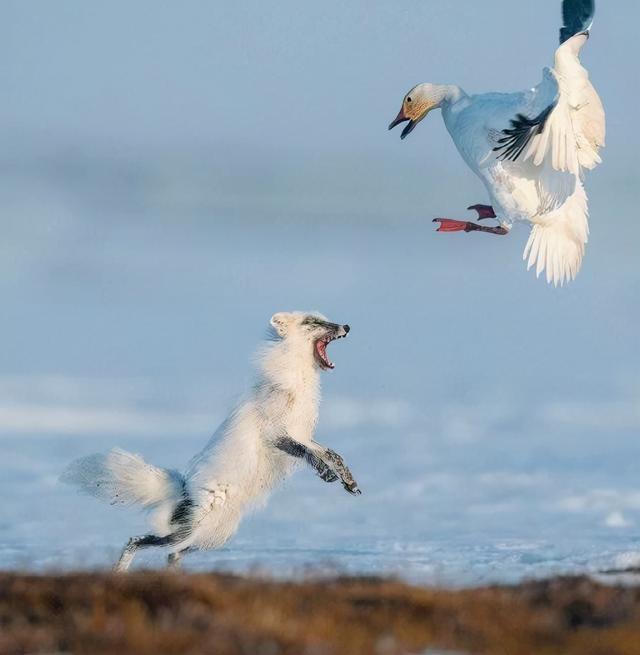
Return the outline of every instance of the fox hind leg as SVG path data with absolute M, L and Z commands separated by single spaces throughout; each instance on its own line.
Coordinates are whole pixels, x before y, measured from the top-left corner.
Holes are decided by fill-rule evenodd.
M 155 546 L 159 547 L 172 545 L 184 539 L 185 535 L 181 532 L 175 532 L 162 537 L 150 534 L 131 538 L 125 546 L 118 561 L 114 567 L 114 572 L 124 572 L 128 570 L 133 560 L 138 549 Z
M 167 568 L 171 570 L 180 570 L 182 566 L 182 560 L 183 556 L 191 550 L 190 548 L 185 548 L 175 552 L 170 553 L 167 558 Z

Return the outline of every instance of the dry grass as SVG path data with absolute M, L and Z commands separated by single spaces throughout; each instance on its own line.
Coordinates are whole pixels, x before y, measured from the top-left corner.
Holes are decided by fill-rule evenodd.
M 392 581 L 353 578 L 319 582 L 284 583 L 216 574 L 146 573 L 116 576 L 105 574 L 36 575 L 0 573 L 0 654 L 57 653 L 161 655 L 165 654 L 254 655 L 390 655 L 422 652 L 430 646 L 482 655 L 640 655 L 640 589 L 605 587 L 584 578 L 564 578 L 515 586 L 453 591 L 414 587 Z

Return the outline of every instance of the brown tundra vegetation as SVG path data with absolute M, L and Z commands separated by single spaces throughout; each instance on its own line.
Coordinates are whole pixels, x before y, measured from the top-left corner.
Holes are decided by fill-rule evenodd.
M 161 655 L 165 654 L 254 655 L 397 655 L 450 652 L 478 655 L 640 655 L 640 588 L 604 586 L 584 577 L 562 578 L 516 585 L 462 590 L 445 590 L 412 586 L 391 580 L 354 578 L 293 582 L 282 582 L 228 575 L 143 572 L 124 575 L 89 573 L 50 575 L 0 573 L 0 654 L 56 653 Z

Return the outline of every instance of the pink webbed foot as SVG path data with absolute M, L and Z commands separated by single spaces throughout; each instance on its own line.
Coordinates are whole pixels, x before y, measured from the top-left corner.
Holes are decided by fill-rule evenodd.
M 478 220 L 482 220 L 492 218 L 497 218 L 492 206 L 480 204 L 477 204 L 467 207 L 468 210 L 475 210 L 478 214 Z
M 432 221 L 441 223 L 440 224 L 436 231 L 439 232 L 445 232 L 470 231 L 474 228 L 470 227 L 472 223 L 465 221 L 456 220 L 444 218 L 437 218 Z
M 437 222 L 441 223 L 436 232 L 452 232 L 463 231 L 465 232 L 478 231 L 501 235 L 505 235 L 508 234 L 508 230 L 502 226 L 488 227 L 471 222 L 466 221 L 462 221 L 444 218 L 437 218 L 432 221 Z

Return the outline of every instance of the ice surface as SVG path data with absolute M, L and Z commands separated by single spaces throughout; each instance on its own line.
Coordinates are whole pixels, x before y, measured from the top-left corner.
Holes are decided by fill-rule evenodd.
M 511 581 L 563 572 L 592 572 L 612 567 L 632 565 L 638 560 L 640 507 L 632 478 L 603 473 L 600 464 L 572 470 L 570 453 L 553 455 L 555 466 L 542 458 L 531 466 L 526 446 L 510 450 L 511 428 L 505 432 L 494 424 L 482 445 L 464 446 L 440 436 L 443 417 L 422 418 L 420 411 L 394 425 L 362 415 L 359 422 L 352 407 L 343 422 L 338 418 L 347 401 L 342 397 L 335 405 L 330 397 L 326 400 L 328 420 L 320 426 L 325 442 L 339 449 L 351 464 L 364 492 L 358 499 L 347 495 L 336 485 L 326 485 L 303 469 L 274 496 L 266 508 L 247 518 L 236 538 L 220 551 L 194 554 L 187 559 L 187 567 L 199 570 L 255 571 L 280 577 L 343 573 L 396 575 L 410 580 L 458 585 L 492 581 Z M 68 460 L 87 452 L 105 450 L 115 444 L 141 454 L 158 464 L 181 466 L 206 438 L 204 426 L 201 435 L 184 437 L 122 434 L 4 436 L 0 441 L 2 511 L 0 539 L 0 567 L 43 570 L 110 566 L 127 538 L 144 530 L 144 516 L 137 512 L 110 507 L 58 483 L 57 476 Z M 160 553 L 142 553 L 137 566 L 162 566 Z M 610 522 L 611 514 L 625 512 L 625 525 Z M 594 494 L 591 490 L 594 479 L 601 488 Z
M 140 162 L 90 163 L 63 160 L 37 167 L 11 168 L 0 181 L 3 228 L 0 286 L 3 308 L 0 404 L 0 567 L 32 570 L 108 567 L 128 537 L 144 531 L 143 517 L 80 496 L 56 481 L 68 460 L 119 445 L 157 464 L 181 468 L 202 445 L 251 379 L 249 360 L 274 310 L 316 309 L 353 327 L 349 339 L 330 345 L 336 370 L 326 374 L 318 439 L 345 455 L 364 493 L 357 499 L 301 470 L 264 509 L 248 518 L 224 550 L 191 556 L 186 565 L 195 569 L 252 570 L 283 576 L 338 572 L 395 575 L 412 580 L 456 584 L 514 580 L 560 572 L 590 572 L 634 562 L 640 547 L 640 371 L 637 343 L 639 270 L 636 249 L 624 216 L 633 216 L 634 195 L 617 186 L 617 230 L 605 230 L 607 180 L 592 179 L 592 235 L 582 273 L 568 289 L 554 290 L 525 272 L 519 256 L 527 234 L 517 229 L 504 241 L 479 235 L 435 235 L 428 220 L 441 202 L 461 211 L 476 198 L 430 187 L 429 208 L 416 207 L 389 184 L 400 168 L 370 166 L 360 177 L 343 163 L 339 176 L 361 191 L 360 201 L 331 198 L 332 180 L 321 165 L 295 177 L 295 203 L 286 193 L 293 163 L 264 185 L 268 198 L 243 194 L 242 183 L 208 190 L 208 179 L 219 182 L 222 165 L 200 162 L 200 187 L 183 197 L 176 189 L 194 179 L 194 169 L 156 168 Z M 144 553 L 136 566 L 161 566 L 160 554 Z M 252 162 L 266 176 L 269 163 Z

